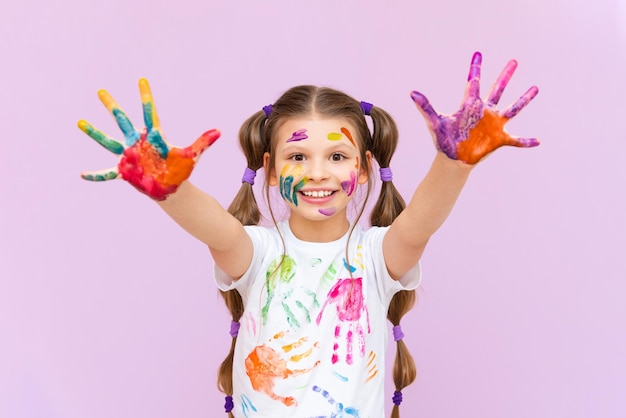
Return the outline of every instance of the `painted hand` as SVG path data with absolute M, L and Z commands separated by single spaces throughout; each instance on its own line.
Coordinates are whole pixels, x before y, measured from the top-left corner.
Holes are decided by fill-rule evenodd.
M 139 79 L 139 87 L 142 101 L 145 126 L 141 131 L 136 131 L 130 120 L 108 92 L 101 89 L 98 93 L 99 98 L 113 116 L 125 137 L 125 144 L 113 139 L 83 120 L 78 121 L 78 127 L 97 142 L 110 151 L 121 156 L 117 167 L 99 171 L 81 173 L 82 178 L 92 181 L 105 181 L 121 177 L 143 193 L 156 200 L 163 200 L 176 191 L 179 185 L 189 177 L 199 157 L 209 146 L 219 138 L 220 132 L 216 130 L 210 130 L 201 135 L 193 144 L 185 148 L 174 147 L 167 143 L 161 131 L 159 121 L 149 85 L 146 79 Z
M 460 109 L 452 115 L 441 115 L 437 113 L 424 95 L 416 91 L 411 92 L 411 97 L 425 118 L 430 130 L 434 137 L 437 148 L 452 159 L 462 161 L 469 164 L 474 164 L 499 147 L 506 145 L 521 147 L 533 147 L 539 145 L 539 141 L 535 138 L 516 138 L 503 131 L 505 123 L 519 113 L 538 93 L 538 88 L 533 86 L 514 103 L 503 111 L 497 111 L 495 107 L 500 99 L 517 66 L 517 62 L 513 60 L 509 61 L 489 92 L 487 101 L 483 102 L 480 97 L 480 74 L 482 62 L 482 55 L 477 51 L 473 56 L 468 77 L 468 82 L 463 102 Z

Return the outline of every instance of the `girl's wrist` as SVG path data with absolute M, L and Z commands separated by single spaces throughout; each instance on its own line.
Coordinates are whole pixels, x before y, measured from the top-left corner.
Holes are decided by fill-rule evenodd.
M 450 158 L 446 154 L 441 151 L 437 151 L 435 158 L 435 162 L 439 163 L 447 169 L 456 170 L 462 173 L 466 173 L 468 175 L 473 169 L 476 165 L 474 164 L 469 164 L 459 160 L 455 160 Z

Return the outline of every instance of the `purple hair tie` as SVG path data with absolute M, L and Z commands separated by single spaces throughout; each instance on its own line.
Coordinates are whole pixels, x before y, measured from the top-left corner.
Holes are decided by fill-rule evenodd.
M 245 168 L 244 174 L 242 178 L 242 182 L 249 183 L 250 185 L 254 185 L 254 180 L 257 172 L 247 167 Z
M 390 167 L 386 167 L 384 168 L 380 168 L 380 177 L 383 182 L 390 182 L 393 180 L 393 176 L 392 171 Z
M 230 334 L 232 338 L 234 338 L 238 336 L 238 332 L 240 327 L 240 323 L 233 320 L 232 322 L 231 320 Z
M 225 405 L 224 403 L 225 412 L 227 413 L 231 412 L 234 407 L 234 404 L 232 396 L 226 396 L 225 399 Z
M 263 107 L 263 110 L 266 116 L 266 117 L 270 118 L 269 117 L 272 112 L 273 105 L 271 104 L 270 104 Z
M 373 107 L 373 105 L 372 104 L 367 102 L 361 101 L 360 104 L 360 106 L 364 115 L 368 115 L 369 116 Z
M 393 327 L 393 333 L 394 341 L 396 341 L 396 342 L 401 340 L 404 338 L 404 334 L 402 330 L 400 325 L 397 325 Z
M 395 391 L 393 396 L 392 398 L 394 405 L 398 406 L 402 403 L 402 399 L 403 400 L 401 391 Z

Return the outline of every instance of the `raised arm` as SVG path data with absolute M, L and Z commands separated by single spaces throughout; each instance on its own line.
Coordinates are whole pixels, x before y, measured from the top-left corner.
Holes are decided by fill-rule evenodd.
M 189 233 L 209 246 L 217 264 L 225 271 L 234 277 L 240 276 L 246 269 L 252 259 L 252 244 L 241 223 L 231 215 L 213 198 L 190 184 L 187 180 L 202 153 L 219 138 L 220 134 L 218 130 L 210 130 L 201 135 L 193 144 L 185 148 L 176 147 L 169 144 L 162 133 L 152 94 L 147 80 L 141 78 L 139 82 L 145 126 L 141 131 L 137 131 L 125 113 L 108 92 L 102 90 L 98 92 L 99 98 L 115 119 L 125 138 L 124 142 L 120 142 L 110 137 L 83 120 L 78 121 L 79 128 L 98 143 L 110 151 L 120 156 L 117 166 L 106 170 L 81 173 L 82 178 L 93 181 L 105 181 L 120 178 L 126 180 L 138 190 L 158 202 L 168 215 Z
M 388 270 L 395 279 L 399 278 L 419 261 L 429 239 L 446 220 L 463 188 L 474 165 L 496 149 L 505 145 L 521 147 L 532 147 L 540 144 L 536 138 L 516 138 L 503 131 L 505 123 L 519 113 L 538 93 L 537 87 L 533 86 L 514 103 L 502 112 L 494 109 L 518 64 L 515 60 L 509 61 L 489 92 L 486 103 L 480 97 L 480 75 L 482 56 L 477 51 L 472 58 L 464 100 L 459 110 L 451 115 L 441 115 L 436 112 L 424 95 L 416 91 L 412 92 L 411 97 L 425 118 L 438 151 L 429 171 L 414 193 L 412 198 L 405 209 L 392 224 L 384 240 L 383 249 Z

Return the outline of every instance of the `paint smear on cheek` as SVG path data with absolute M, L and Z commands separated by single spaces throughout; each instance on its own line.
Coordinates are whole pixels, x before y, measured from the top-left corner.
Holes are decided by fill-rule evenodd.
M 279 182 L 280 195 L 288 202 L 292 203 L 298 207 L 298 201 L 297 194 L 299 190 L 301 190 L 308 181 L 308 177 L 301 177 L 303 170 L 302 166 L 298 165 L 293 166 L 291 165 L 285 165 L 281 171 Z M 299 181 L 295 182 L 297 178 Z
M 306 139 L 308 139 L 308 136 L 306 134 L 307 129 L 301 129 L 296 131 L 292 133 L 292 136 L 285 142 L 293 142 L 300 141 Z
M 332 207 L 333 208 L 329 208 L 319 209 L 319 213 L 320 213 L 326 216 L 331 216 L 335 214 L 336 212 L 336 208 Z
M 350 172 L 350 180 L 343 181 L 341 184 L 342 188 L 347 195 L 350 196 L 353 194 L 356 188 L 357 177 L 355 172 Z
M 350 132 L 347 128 L 342 127 L 341 130 L 341 131 L 349 140 L 352 144 L 352 145 L 356 147 L 356 144 Z

